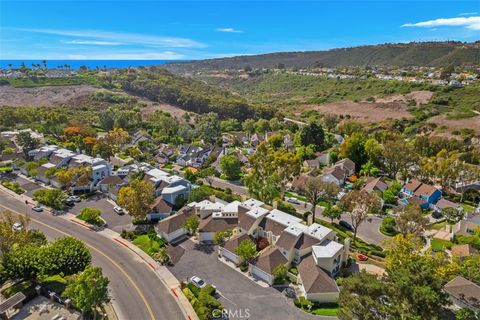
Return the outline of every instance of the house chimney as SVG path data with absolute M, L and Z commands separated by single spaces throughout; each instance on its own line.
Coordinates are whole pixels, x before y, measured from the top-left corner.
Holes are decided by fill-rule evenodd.
M 247 201 L 247 196 L 245 195 L 241 195 L 240 198 L 241 198 L 241 202 L 243 202 Z
M 304 214 L 307 214 L 307 218 L 306 221 L 308 226 L 312 225 L 313 223 L 313 214 L 311 212 L 307 212 Z
M 214 195 L 210 195 L 209 200 L 214 203 L 216 202 L 216 196 Z
M 273 209 L 277 209 L 278 207 L 278 201 L 273 201 L 272 205 Z
M 350 247 L 350 238 L 346 238 L 344 241 L 344 252 L 342 254 L 342 262 L 346 262 L 348 260 Z

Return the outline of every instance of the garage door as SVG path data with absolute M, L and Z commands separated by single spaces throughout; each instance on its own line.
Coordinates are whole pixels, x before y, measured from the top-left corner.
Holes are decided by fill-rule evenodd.
M 200 241 L 213 241 L 214 239 L 214 237 L 215 233 L 209 232 L 201 232 L 203 233 L 199 233 Z
M 228 260 L 236 264 L 238 264 L 239 260 L 237 255 L 225 249 L 223 249 L 222 252 L 223 257 Z
M 256 277 L 270 284 L 272 283 L 271 276 L 265 273 L 265 272 L 254 266 L 253 266 L 251 270 L 252 274 Z

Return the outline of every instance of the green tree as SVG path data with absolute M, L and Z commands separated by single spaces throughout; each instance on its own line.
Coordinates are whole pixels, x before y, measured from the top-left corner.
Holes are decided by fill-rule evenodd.
M 63 297 L 71 299 L 74 306 L 81 310 L 85 314 L 90 314 L 95 313 L 95 308 L 100 306 L 105 303 L 109 302 L 108 289 L 109 282 L 108 278 L 104 277 L 102 273 L 102 268 L 90 266 L 81 273 L 69 281 L 62 295 Z
M 239 159 L 235 156 L 233 155 L 226 155 L 220 158 L 220 164 L 222 172 L 223 172 L 228 180 L 236 180 L 239 178 L 241 171 L 241 163 Z
M 283 144 L 283 139 L 282 135 L 278 134 L 275 134 L 268 137 L 268 144 L 275 150 L 277 150 L 281 148 Z
M 251 241 L 247 239 L 241 241 L 237 248 L 235 249 L 235 253 L 239 256 L 241 260 L 244 264 L 249 262 L 252 258 L 256 256 L 257 253 L 257 249 L 255 244 Z
M 40 143 L 41 142 L 37 139 L 32 137 L 31 133 L 28 131 L 22 131 L 16 135 L 16 140 L 19 146 L 21 146 L 26 158 L 28 158 L 28 152 L 38 147 Z
M 251 119 L 246 119 L 242 124 L 242 130 L 246 132 L 251 134 L 255 132 L 255 120 Z
M 196 129 L 198 133 L 200 138 L 206 143 L 214 143 L 218 137 L 220 133 L 220 123 L 218 119 L 218 114 L 211 112 L 210 113 L 204 114 L 200 116 L 198 121 L 196 125 Z
M 322 216 L 326 217 L 331 219 L 331 223 L 333 224 L 334 219 L 340 219 L 342 211 L 341 210 L 338 206 L 327 203 L 327 205 L 322 212 Z
M 288 271 L 288 268 L 286 264 L 280 264 L 272 271 L 272 275 L 273 275 L 275 280 L 284 282 L 283 281 L 286 279 Z
M 214 235 L 214 243 L 218 245 L 220 245 L 224 243 L 226 239 L 227 239 L 232 236 L 233 232 L 231 229 L 227 229 L 229 230 L 219 231 L 217 231 Z
M 387 217 L 383 219 L 382 222 L 380 229 L 385 233 L 389 235 L 394 235 L 396 232 L 396 225 L 395 218 L 393 217 Z
M 65 202 L 67 195 L 62 190 L 58 189 L 42 189 L 34 192 L 34 199 L 40 203 L 50 207 L 54 209 L 60 210 L 65 208 Z
M 150 212 L 152 204 L 154 203 L 155 199 L 154 193 L 155 191 L 152 183 L 148 181 L 135 179 L 131 182 L 129 186 L 123 187 L 119 190 L 118 197 L 118 204 L 122 207 L 126 209 L 130 215 L 138 219 L 145 219 L 146 215 Z
M 81 210 L 81 211 L 78 217 L 78 218 L 83 220 L 91 224 L 99 225 L 103 224 L 103 220 L 100 218 L 101 214 L 101 210 L 94 208 L 86 207 Z
M 255 132 L 263 134 L 269 131 L 270 129 L 270 128 L 268 120 L 264 119 L 258 119 L 254 124 Z
M 341 204 L 343 209 L 349 214 L 351 223 L 353 230 L 353 243 L 355 243 L 357 234 L 358 228 L 365 220 L 368 216 L 368 214 L 377 213 L 381 206 L 380 200 L 378 196 L 374 193 L 369 193 L 355 190 L 349 193 L 342 198 Z
M 26 279 L 34 282 L 41 273 L 43 262 L 41 256 L 40 248 L 30 244 L 26 245 L 13 247 L 9 252 L 3 255 L 2 264 L 4 270 L 3 272 L 10 278 L 17 278 Z
M 370 160 L 363 164 L 360 171 L 360 175 L 363 176 L 375 176 L 378 174 L 379 170 Z
M 429 223 L 429 219 L 423 215 L 421 210 L 419 206 L 415 204 L 410 204 L 405 206 L 398 212 L 395 220 L 398 232 L 404 235 L 413 234 L 411 235 L 420 236 L 427 227 Z
M 199 202 L 209 198 L 209 196 L 212 194 L 207 189 L 202 186 L 199 187 L 191 190 L 188 197 L 188 202 Z
M 357 168 L 361 168 L 363 164 L 367 162 L 367 155 L 365 149 L 365 137 L 362 133 L 355 132 L 345 139 L 345 140 L 341 145 L 339 155 L 343 158 L 348 158 L 355 163 Z
M 462 308 L 456 311 L 455 312 L 455 320 L 479 320 L 480 318 L 480 313 L 476 313 L 473 311 L 467 308 Z
M 350 320 L 363 319 L 367 320 L 382 319 L 388 319 L 388 305 L 384 304 L 387 289 L 381 280 L 380 280 L 374 275 L 367 274 L 364 270 L 352 277 L 346 278 L 343 282 L 338 301 L 339 307 L 337 315 L 341 320 Z
M 44 274 L 51 275 L 59 274 L 70 275 L 83 271 L 91 262 L 91 255 L 85 244 L 81 241 L 72 237 L 63 237 L 51 243 L 42 250 L 42 271 Z
M 8 210 L 0 212 L 0 256 L 7 253 L 15 246 L 22 246 L 29 242 L 29 230 L 28 232 L 29 217 L 26 215 L 21 215 L 17 216 Z M 12 226 L 16 223 L 19 223 L 24 227 L 20 230 L 15 230 Z
M 315 150 L 316 151 L 320 151 L 324 149 L 326 145 L 325 144 L 325 134 L 322 126 L 314 122 L 302 127 L 298 132 L 298 139 L 301 145 L 304 146 L 313 145 Z
M 212 167 L 208 167 L 203 169 L 202 169 L 198 172 L 197 176 L 200 178 L 202 178 L 211 186 L 212 186 L 213 178 L 219 173 Z
M 256 152 L 250 156 L 249 160 L 251 167 L 249 174 L 244 177 L 244 181 L 251 195 L 258 199 L 267 203 L 271 203 L 276 198 L 280 196 L 280 178 L 278 174 L 279 169 L 275 164 L 275 156 L 271 149 L 268 148 L 267 144 L 261 143 L 257 148 Z
M 459 270 L 461 275 L 480 285 L 480 255 L 478 252 L 467 257 L 461 259 L 457 259 L 457 263 L 459 266 Z
M 310 177 L 307 181 L 303 190 L 302 190 L 308 199 L 312 207 L 311 211 L 313 220 L 311 221 L 316 222 L 316 209 L 318 202 L 322 200 L 327 201 L 333 200 L 340 190 L 336 184 L 322 181 L 319 177 Z
M 461 220 L 464 216 L 464 212 L 452 207 L 448 207 L 441 210 L 441 212 L 442 214 L 448 222 L 448 223 L 453 224 L 454 224 Z
M 392 178 L 396 178 L 397 174 L 401 172 L 405 176 L 408 168 L 415 160 L 413 149 L 409 143 L 401 139 L 397 139 L 395 140 L 389 140 L 384 143 L 382 151 L 383 163 L 386 173 Z
M 183 227 L 190 235 L 194 235 L 196 234 L 200 223 L 199 218 L 195 215 L 190 215 L 185 221 L 183 225 Z
M 240 122 L 236 119 L 231 118 L 220 122 L 220 128 L 222 132 L 226 132 L 239 131 L 241 128 Z

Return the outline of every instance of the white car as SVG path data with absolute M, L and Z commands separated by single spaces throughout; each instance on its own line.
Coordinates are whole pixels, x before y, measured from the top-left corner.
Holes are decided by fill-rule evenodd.
M 200 278 L 196 276 L 194 276 L 190 278 L 190 282 L 194 284 L 197 287 L 201 289 L 205 287 L 206 285 L 205 281 L 204 281 Z
M 13 230 L 17 231 L 21 231 L 23 229 L 23 225 L 22 224 L 17 222 L 18 223 L 14 223 L 12 227 Z
M 112 209 L 119 215 L 123 215 L 124 213 L 124 212 L 123 208 L 119 207 L 120 206 L 116 206 Z
M 301 204 L 299 200 L 295 198 L 287 198 L 286 201 L 290 203 L 297 204 Z
M 79 202 L 81 201 L 80 197 L 76 196 L 69 196 L 67 199 L 68 201 Z
M 38 212 L 42 212 L 43 210 L 43 208 L 39 205 L 35 205 L 37 206 L 33 206 L 32 209 L 33 211 Z

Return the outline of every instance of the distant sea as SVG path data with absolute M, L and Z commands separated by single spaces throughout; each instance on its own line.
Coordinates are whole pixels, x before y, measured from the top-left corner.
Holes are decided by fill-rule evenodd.
M 60 66 L 68 65 L 71 69 L 78 70 L 81 66 L 85 66 L 90 69 L 103 68 L 122 68 L 142 66 L 148 66 L 161 65 L 170 62 L 179 62 L 179 60 L 46 60 L 47 64 L 47 68 L 56 68 Z M 23 61 L 26 67 L 30 67 L 34 64 L 40 64 L 43 66 L 42 60 L 0 60 L 0 68 L 9 68 L 10 63 L 14 69 L 20 66 Z

